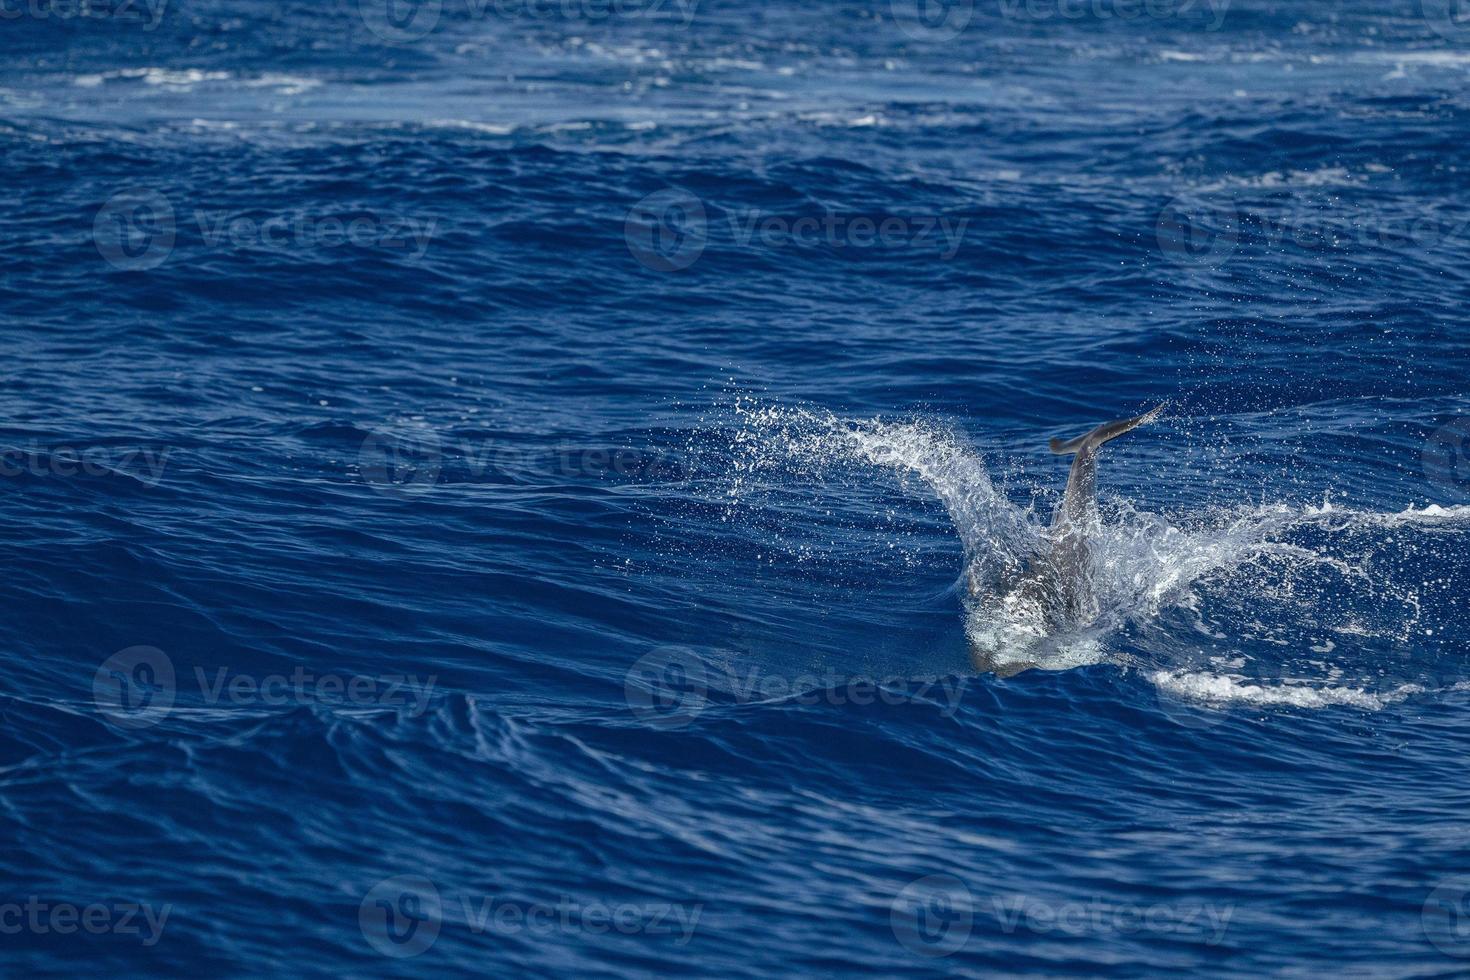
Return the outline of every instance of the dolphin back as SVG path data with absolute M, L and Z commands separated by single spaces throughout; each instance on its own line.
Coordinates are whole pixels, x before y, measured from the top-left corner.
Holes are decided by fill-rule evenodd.
M 1068 455 L 1077 453 L 1086 448 L 1095 448 L 1131 430 L 1154 420 L 1161 414 L 1165 406 L 1161 404 L 1142 415 L 1128 419 L 1111 421 L 1103 424 L 1083 435 L 1070 440 L 1052 439 L 1049 444 L 1051 452 L 1058 455 Z

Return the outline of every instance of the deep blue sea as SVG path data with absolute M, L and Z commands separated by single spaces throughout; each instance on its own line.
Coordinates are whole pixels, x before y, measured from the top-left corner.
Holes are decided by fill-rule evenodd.
M 0 589 L 0 973 L 9 976 L 567 976 L 1450 977 L 1470 972 L 1470 13 L 1456 0 L 282 0 L 5 0 L 0 6 L 0 351 L 0 521 L 7 549 Z M 1161 403 L 1164 416 L 1101 450 L 1086 621 L 1055 629 L 1004 600 L 1006 579 L 1038 554 L 1069 469 L 1046 445 Z

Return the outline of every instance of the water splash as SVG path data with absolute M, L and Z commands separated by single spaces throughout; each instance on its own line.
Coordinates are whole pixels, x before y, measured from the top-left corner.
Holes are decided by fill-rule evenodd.
M 910 491 L 917 483 L 941 501 L 964 547 L 963 596 L 966 635 L 973 649 L 994 666 L 1029 664 L 1060 670 L 1107 660 L 1142 667 L 1155 683 L 1179 696 L 1305 706 L 1338 703 L 1372 707 L 1416 686 L 1399 682 L 1376 692 L 1369 685 L 1386 672 L 1361 662 L 1364 649 L 1402 648 L 1423 633 L 1422 586 L 1401 565 L 1402 532 L 1463 536 L 1470 527 L 1470 507 L 1431 506 L 1394 513 L 1365 512 L 1322 503 L 1209 506 L 1171 515 L 1148 512 L 1129 500 L 1103 501 L 1100 524 L 1091 530 L 1089 579 L 1098 614 L 1082 628 L 1058 631 L 1039 610 L 1006 588 L 1045 549 L 1047 522 L 1034 506 L 1019 506 L 997 487 L 983 455 L 950 429 L 930 419 L 845 419 L 824 410 L 766 405 L 745 397 L 737 401 L 730 499 L 750 497 L 769 487 L 826 485 L 857 470 L 885 469 Z M 1269 665 L 1238 653 L 1238 647 L 1281 649 L 1281 661 Z M 1283 681 L 1284 673 L 1306 663 L 1319 679 Z M 1271 681 L 1243 673 L 1248 658 L 1252 669 Z
M 763 405 L 747 398 L 736 402 L 738 425 L 733 441 L 735 457 L 729 495 L 736 498 L 752 493 L 763 481 L 789 479 L 824 482 L 855 464 L 885 468 L 908 480 L 915 478 L 933 492 L 944 506 L 963 544 L 968 571 L 987 581 L 1018 572 L 1041 545 L 1039 525 L 995 487 L 982 457 L 948 430 L 925 420 L 891 421 L 876 419 L 849 421 L 820 410 Z

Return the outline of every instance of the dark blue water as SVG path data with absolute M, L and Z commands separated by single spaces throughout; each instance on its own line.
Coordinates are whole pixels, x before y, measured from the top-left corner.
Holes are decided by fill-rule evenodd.
M 1470 969 L 1470 327 L 1470 23 L 1441 1 L 934 4 L 734 2 L 315 4 L 185 0 L 83 4 L 6 4 L 0 65 L 0 303 L 7 368 L 0 403 L 6 641 L 0 651 L 0 970 L 9 975 L 980 975 L 1453 976 Z M 1055 630 L 1002 602 L 1004 573 L 1035 553 L 1067 472 L 1045 443 L 1160 403 L 1165 417 L 1103 451 L 1089 621 Z M 970 647 L 1042 667 L 1003 679 L 975 668 Z

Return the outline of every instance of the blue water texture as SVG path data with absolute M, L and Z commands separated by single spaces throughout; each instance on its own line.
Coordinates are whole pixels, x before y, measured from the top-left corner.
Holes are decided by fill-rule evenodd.
M 1470 21 L 1448 0 L 806 0 L 432 1 L 26 0 L 0 19 L 0 337 L 0 524 L 6 536 L 0 687 L 0 972 L 8 976 L 489 976 L 1452 977 L 1470 969 Z M 1057 626 L 1008 600 L 1007 583 L 1042 551 L 1069 465 L 1046 445 L 1158 405 L 1163 416 L 1101 451 L 1084 620 Z

